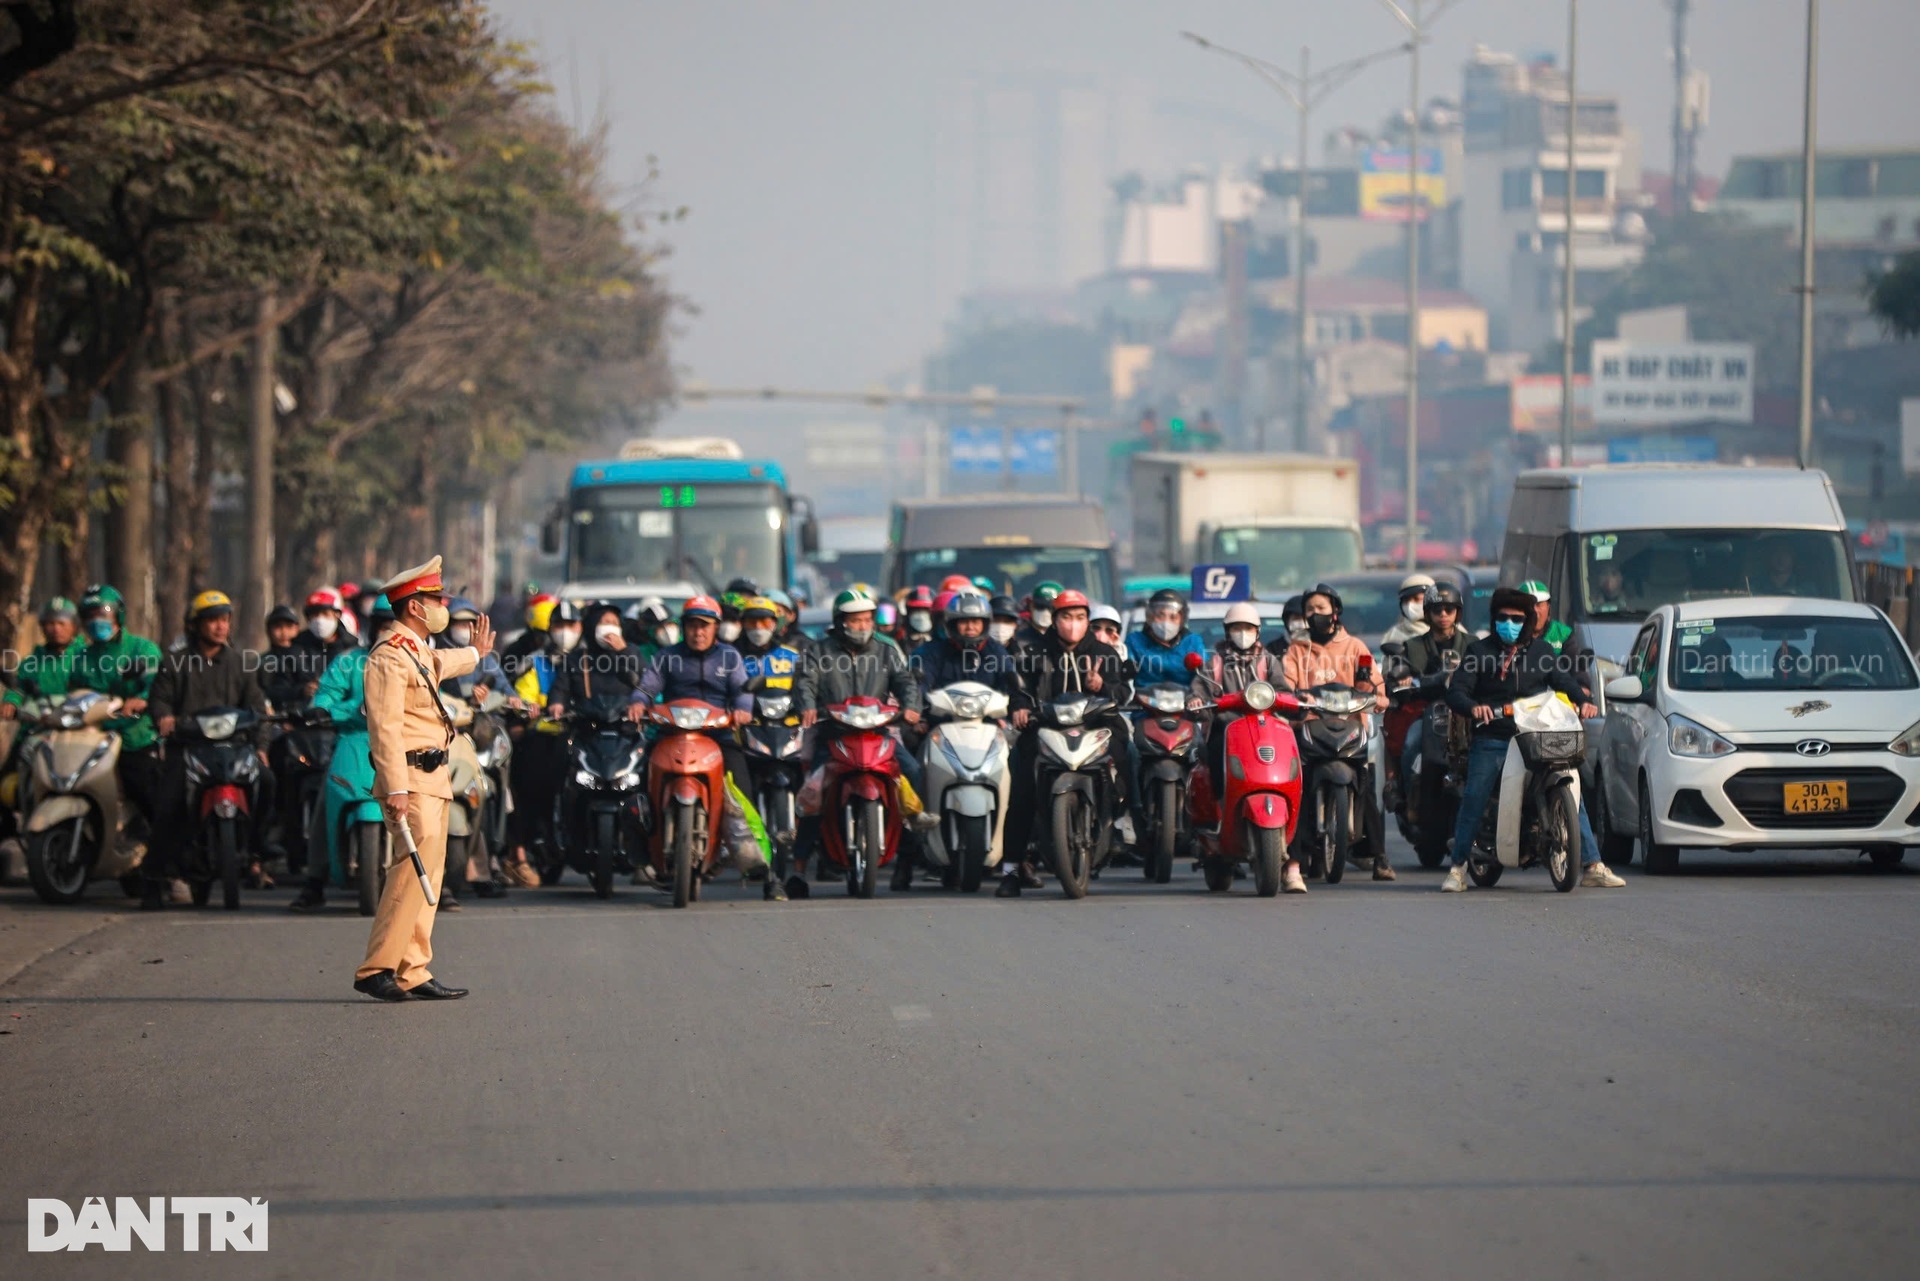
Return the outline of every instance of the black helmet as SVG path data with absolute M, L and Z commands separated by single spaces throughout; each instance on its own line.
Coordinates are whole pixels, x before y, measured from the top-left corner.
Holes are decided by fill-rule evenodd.
M 1462 605 L 1461 593 L 1453 584 L 1446 582 L 1438 582 L 1426 591 L 1424 609 L 1430 610 L 1437 605 L 1451 605 L 1458 608 Z
M 1305 612 L 1303 594 L 1296 594 L 1287 598 L 1282 607 L 1282 615 L 1283 619 L 1303 616 Z
M 754 597 L 762 594 L 757 583 L 751 579 L 743 576 L 735 578 L 728 582 L 723 591 L 722 596 L 739 595 L 749 597 Z
M 1323 582 L 1315 584 L 1301 595 L 1301 609 L 1304 614 L 1306 601 L 1313 596 L 1325 596 L 1331 604 L 1333 614 L 1337 617 L 1343 613 L 1343 601 L 1336 589 Z
M 274 606 L 266 617 L 265 624 L 268 628 L 281 623 L 291 624 L 297 627 L 301 625 L 301 618 L 289 605 L 282 603 Z
M 1020 611 L 1018 605 L 1010 595 L 994 595 L 990 601 L 990 611 L 993 619 L 1018 619 Z
M 573 601 L 562 599 L 555 606 L 548 620 L 548 629 L 559 623 L 578 623 L 582 620 L 579 608 Z
M 948 623 L 964 619 L 977 619 L 989 622 L 993 614 L 992 607 L 985 596 L 975 593 L 962 593 L 955 596 L 949 604 L 945 612 L 945 618 Z
M 1171 604 L 1178 609 L 1183 620 L 1188 616 L 1188 602 L 1181 592 L 1169 588 L 1164 588 L 1153 592 L 1147 603 L 1147 611 L 1150 615 L 1159 607 Z

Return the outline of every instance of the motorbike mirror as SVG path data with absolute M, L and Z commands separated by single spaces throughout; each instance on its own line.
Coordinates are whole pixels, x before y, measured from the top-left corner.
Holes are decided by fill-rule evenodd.
M 1383 657 L 1394 658 L 1404 657 L 1406 653 L 1406 647 L 1404 643 L 1396 641 L 1383 643 L 1381 647 L 1381 653 Z
M 1197 671 L 1205 664 L 1201 654 L 1190 652 L 1185 656 L 1184 665 L 1189 672 Z

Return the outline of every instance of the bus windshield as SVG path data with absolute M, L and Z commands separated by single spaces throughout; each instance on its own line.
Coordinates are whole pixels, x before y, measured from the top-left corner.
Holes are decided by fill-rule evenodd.
M 1360 542 L 1352 530 L 1338 527 L 1230 526 L 1217 530 L 1213 539 L 1217 561 L 1248 564 L 1254 590 L 1267 595 L 1280 596 L 1337 575 L 1353 573 L 1363 568 Z
M 784 559 L 785 502 L 778 487 L 766 484 L 707 484 L 695 485 L 614 485 L 582 487 L 573 491 L 569 577 L 576 582 L 602 581 L 649 583 L 688 580 L 711 592 L 735 577 L 745 577 L 767 586 L 785 584 Z
M 1048 580 L 1083 591 L 1094 601 L 1112 600 L 1107 554 L 1100 549 L 1045 547 L 932 548 L 902 553 L 905 584 L 938 587 L 941 580 L 953 574 L 992 580 L 995 594 L 1006 594 L 1020 600 L 1037 584 Z
M 1604 622 L 1639 621 L 1661 605 L 1715 597 L 1777 595 L 1849 600 L 1854 596 L 1845 543 L 1837 531 L 1747 529 L 1721 530 L 1694 529 L 1601 531 L 1577 535 L 1579 552 L 1578 618 Z

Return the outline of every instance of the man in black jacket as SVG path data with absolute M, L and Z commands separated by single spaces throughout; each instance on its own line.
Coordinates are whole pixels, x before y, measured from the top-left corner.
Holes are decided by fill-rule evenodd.
M 929 641 L 913 651 L 910 662 L 926 691 L 936 690 L 961 681 L 979 682 L 1007 696 L 1010 705 L 1019 693 L 1019 682 L 1013 657 L 1003 645 L 986 635 L 991 609 L 986 597 L 974 594 L 958 595 L 951 603 L 945 617 L 946 636 Z
M 1470 884 L 1465 871 L 1473 841 L 1502 770 L 1516 727 L 1507 707 L 1515 701 L 1552 689 L 1576 704 L 1584 721 L 1597 716 L 1573 670 L 1572 660 L 1557 654 L 1534 630 L 1534 598 L 1518 589 L 1501 588 L 1491 597 L 1491 634 L 1469 646 L 1448 684 L 1447 701 L 1456 712 L 1472 719 L 1474 726 L 1466 777 L 1453 839 L 1450 868 L 1441 888 L 1444 892 L 1461 892 Z M 1610 888 L 1625 884 L 1602 864 L 1583 804 L 1580 816 L 1584 885 Z
M 1052 628 L 1021 657 L 1021 689 L 1016 702 L 1016 715 L 1029 714 L 1041 704 L 1059 700 L 1064 694 L 1082 691 L 1106 696 L 1123 709 L 1133 701 L 1128 662 L 1123 652 L 1090 636 L 1090 603 L 1078 589 L 1064 589 L 1052 598 Z M 995 895 L 1011 898 L 1042 883 L 1028 851 L 1039 798 L 1037 786 L 1038 738 L 1031 723 L 1017 739 L 1010 764 L 1011 782 L 1005 859 L 1017 860 L 1017 867 L 1007 872 Z M 1111 730 L 1111 750 L 1118 772 L 1118 788 L 1122 793 L 1132 785 L 1133 771 L 1130 741 L 1123 718 L 1115 711 L 1092 723 Z M 1115 796 L 1124 813 L 1125 796 Z
M 206 590 L 194 598 L 187 617 L 188 643 L 183 649 L 165 653 L 152 684 L 147 709 L 163 742 L 172 736 L 179 718 L 215 707 L 239 707 L 262 715 L 267 707 L 253 657 L 230 646 L 232 604 L 224 593 Z M 142 865 L 144 880 L 143 911 L 162 908 L 167 877 L 177 867 L 179 852 L 189 828 L 184 749 L 170 745 L 155 805 L 154 843 Z M 266 815 L 272 811 L 272 775 L 262 767 L 252 807 L 253 841 L 256 851 Z

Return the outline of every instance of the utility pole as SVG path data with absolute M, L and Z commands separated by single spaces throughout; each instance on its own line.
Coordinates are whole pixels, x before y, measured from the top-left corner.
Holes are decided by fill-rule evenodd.
M 237 643 L 257 640 L 264 644 L 264 619 L 273 602 L 273 485 L 276 442 L 275 401 L 277 334 L 275 292 L 269 285 L 258 293 L 253 351 L 247 469 L 248 484 L 247 521 L 248 528 L 247 571 L 241 596 L 245 612 L 234 632 Z
M 1811 467 L 1814 353 L 1813 348 L 1815 285 L 1815 191 L 1817 135 L 1818 0 L 1807 0 L 1803 137 L 1802 229 L 1800 296 L 1800 349 L 1798 427 L 1798 457 L 1801 468 Z
M 1569 0 L 1566 145 L 1565 234 L 1563 240 L 1563 289 L 1562 312 L 1563 336 L 1561 399 L 1561 468 L 1572 468 L 1575 360 L 1576 356 L 1575 319 L 1576 272 L 1574 251 L 1577 174 L 1578 94 L 1577 86 L 1578 0 Z
M 1691 212 L 1691 201 L 1695 184 L 1689 77 L 1690 73 L 1687 29 L 1691 0 L 1669 0 L 1673 13 L 1671 57 L 1674 71 L 1674 98 L 1672 124 L 1672 211 L 1675 218 L 1683 218 Z
M 1310 51 L 1303 46 L 1298 74 L 1262 58 L 1222 46 L 1187 30 L 1181 36 L 1201 48 L 1235 60 L 1253 72 L 1283 96 L 1295 109 L 1298 125 L 1296 164 L 1298 174 L 1292 256 L 1295 279 L 1294 356 L 1295 405 L 1291 438 L 1292 448 L 1299 452 L 1307 448 L 1309 406 L 1307 340 L 1308 218 L 1310 122 L 1314 108 L 1366 67 L 1405 51 L 1398 45 L 1312 73 Z

